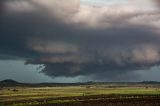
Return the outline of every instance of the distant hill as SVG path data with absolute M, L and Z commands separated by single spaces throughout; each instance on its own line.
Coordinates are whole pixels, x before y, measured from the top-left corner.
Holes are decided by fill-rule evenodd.
M 0 87 L 13 87 L 18 86 L 23 87 L 21 86 L 28 87 L 49 87 L 64 86 L 69 86 L 74 85 L 72 86 L 79 85 L 83 85 L 88 83 L 21 83 L 11 79 L 5 79 L 7 80 L 0 81 Z
M 19 83 L 17 81 L 9 79 L 5 79 L 7 80 L 0 81 L 0 83 L 1 83 L 8 84 L 6 83 L 10 84 L 14 84 Z
M 99 85 L 118 86 L 118 87 L 120 86 L 124 87 L 125 86 L 150 86 L 148 85 L 153 86 L 157 86 L 157 83 L 159 87 L 160 86 L 160 82 L 151 81 L 135 82 L 86 82 L 80 83 L 82 82 L 76 83 L 21 83 L 11 79 L 5 79 L 7 80 L 0 81 L 0 87 L 13 87 L 18 86 L 23 87 L 21 86 L 28 87 L 48 87 L 63 86 L 77 86 L 82 85 L 86 86 L 91 85 L 97 85 L 95 86 Z
M 0 86 L 16 86 L 22 84 L 14 80 L 9 79 L 5 79 L 7 80 L 0 81 Z
M 144 81 L 140 83 L 147 84 L 160 84 L 160 82 L 156 81 Z

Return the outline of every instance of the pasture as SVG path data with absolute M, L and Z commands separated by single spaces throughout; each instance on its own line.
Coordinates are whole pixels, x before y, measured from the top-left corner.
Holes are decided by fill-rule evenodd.
M 21 86 L 15 87 L 4 87 L 0 89 L 0 106 L 34 106 L 38 105 L 51 106 L 91 106 L 114 106 L 115 103 L 115 106 L 129 106 L 127 105 L 134 106 L 141 106 L 143 103 L 143 106 L 153 106 L 160 106 L 160 88 L 158 87 L 134 86 L 123 86 L 119 87 L 102 85 L 96 86 L 98 85 L 78 85 L 76 86 L 67 86 L 59 87 L 61 86 L 55 87 L 19 87 Z

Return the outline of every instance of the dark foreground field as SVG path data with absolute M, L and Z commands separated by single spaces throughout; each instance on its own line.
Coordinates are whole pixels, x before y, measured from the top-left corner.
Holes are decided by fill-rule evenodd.
M 7 102 L 1 103 L 1 106 L 160 106 L 160 96 L 156 95 L 97 95 L 93 96 L 70 97 L 54 98 L 42 99 L 26 100 Z
M 160 106 L 160 84 L 158 83 L 153 84 L 139 83 L 100 83 L 84 84 L 80 84 L 56 85 L 49 84 L 31 85 L 21 84 L 13 82 L 13 81 L 9 83 L 5 81 L 5 82 L 1 83 L 0 90 L 0 106 Z M 10 86 L 7 85 L 12 85 Z
M 78 101 L 65 103 L 50 103 L 49 105 L 49 103 L 45 106 L 54 106 L 52 105 L 57 106 L 160 106 L 160 97 L 149 97 L 151 96 L 145 97 L 138 96 L 136 97 L 137 96 L 134 97 L 130 95 L 131 96 L 128 96 L 124 98 L 119 98 L 118 96 L 114 98 L 108 98 L 108 96 L 100 97 L 99 96 L 94 100 L 91 96 L 90 100 L 85 100 L 83 99 Z

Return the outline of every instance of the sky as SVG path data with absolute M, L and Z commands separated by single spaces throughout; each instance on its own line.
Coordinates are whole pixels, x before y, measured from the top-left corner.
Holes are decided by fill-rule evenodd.
M 84 0 L 19 0 L 1 0 L 0 3 L 0 80 L 9 79 L 13 79 L 20 82 L 34 83 L 45 82 L 75 82 L 98 81 L 123 81 L 127 82 L 132 81 L 160 81 L 159 74 L 160 76 L 160 49 L 159 45 L 160 41 L 160 2 L 156 0 Z
M 100 6 L 100 5 L 104 6 L 105 5 L 109 5 L 122 4 L 126 4 L 127 2 L 127 0 L 81 0 L 81 3 L 86 4 L 92 5 L 96 5 Z

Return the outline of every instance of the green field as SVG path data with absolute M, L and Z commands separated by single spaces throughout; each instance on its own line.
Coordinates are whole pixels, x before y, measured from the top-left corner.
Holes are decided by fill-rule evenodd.
M 0 106 L 25 106 L 35 105 L 42 104 L 50 104 L 61 103 L 59 104 L 74 102 L 78 102 L 94 100 L 98 100 L 102 98 L 115 99 L 120 98 L 124 99 L 133 98 L 143 98 L 140 96 L 146 97 L 144 96 L 151 97 L 156 96 L 156 98 L 158 97 L 159 99 L 160 92 L 160 88 L 150 87 L 113 87 L 111 88 L 103 86 L 97 86 L 99 87 L 92 85 L 94 86 L 75 86 L 55 87 L 5 87 L 0 90 Z

